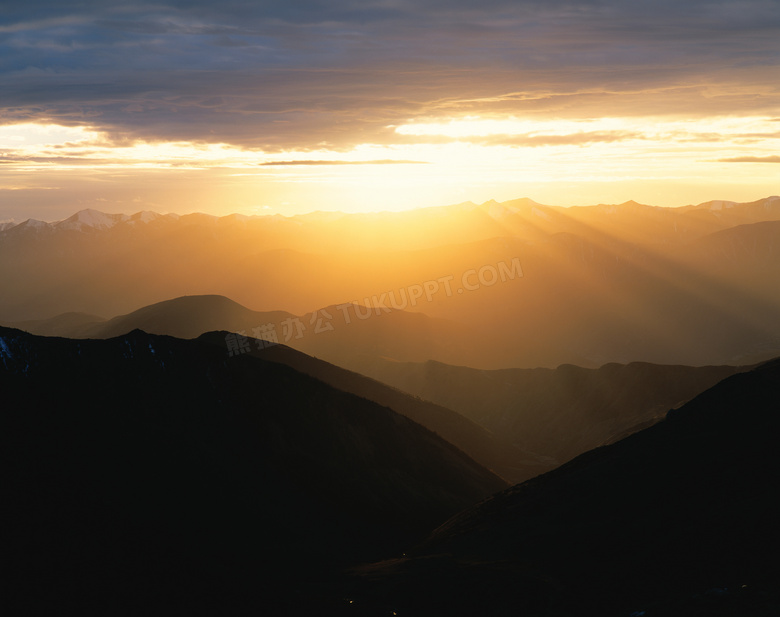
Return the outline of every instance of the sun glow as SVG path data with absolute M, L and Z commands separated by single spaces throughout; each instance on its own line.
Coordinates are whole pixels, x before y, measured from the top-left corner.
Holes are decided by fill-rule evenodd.
M 748 187 L 758 196 L 775 192 L 774 165 L 736 165 L 728 159 L 776 155 L 780 131 L 777 120 L 769 117 L 723 117 L 698 119 L 602 117 L 586 121 L 468 116 L 411 121 L 393 128 L 400 143 L 364 143 L 347 150 L 325 148 L 271 152 L 228 144 L 178 141 L 112 140 L 111 135 L 91 127 L 50 124 L 21 124 L 0 126 L 0 150 L 5 172 L 15 173 L 7 185 L 21 191 L 26 182 L 41 189 L 41 172 L 46 171 L 59 187 L 63 184 L 56 174 L 67 173 L 67 183 L 99 174 L 156 174 L 151 190 L 166 192 L 169 201 L 185 173 L 188 186 L 209 185 L 196 203 L 219 203 L 219 209 L 254 213 L 258 210 L 295 213 L 303 208 L 355 211 L 396 210 L 464 201 L 506 200 L 525 195 L 542 202 L 564 205 L 610 200 L 617 203 L 631 198 L 664 206 L 696 202 L 704 185 L 717 192 L 717 186 Z M 157 198 L 139 197 L 151 210 L 158 206 Z M 192 195 L 185 192 L 173 202 L 192 203 Z M 168 174 L 168 188 L 160 174 Z
M 0 150 L 20 149 L 25 150 L 35 150 L 42 147 L 50 147 L 87 142 L 96 139 L 98 133 L 82 126 L 65 126 L 54 124 L 25 123 L 0 126 Z

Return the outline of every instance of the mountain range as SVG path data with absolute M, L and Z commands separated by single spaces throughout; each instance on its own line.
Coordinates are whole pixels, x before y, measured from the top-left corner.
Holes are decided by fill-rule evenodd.
M 358 614 L 441 615 L 555 615 L 642 616 L 747 615 L 767 617 L 780 610 L 777 519 L 780 512 L 774 489 L 780 476 L 780 466 L 775 451 L 780 405 L 780 359 L 728 378 L 667 415 L 666 420 L 618 442 L 583 454 L 556 470 L 502 492 L 453 517 L 403 556 L 357 568 L 350 600 L 364 608 Z
M 425 363 L 404 363 L 378 359 L 362 368 L 365 374 L 409 393 L 456 411 L 497 435 L 501 435 L 525 451 L 537 453 L 556 466 L 584 452 L 624 437 L 664 418 L 669 410 L 680 406 L 727 377 L 748 370 L 752 367 L 716 366 L 694 367 L 640 363 L 606 364 L 596 370 L 563 364 L 555 369 L 506 369 L 487 371 L 429 361 Z
M 526 199 L 369 214 L 314 213 L 299 217 L 139 213 L 128 215 L 84 210 L 60 222 L 0 222 L 0 437 L 4 558 L 10 566 L 3 613 L 370 615 L 496 615 L 632 617 L 773 616 L 779 613 L 775 487 L 780 472 L 774 451 L 780 399 L 780 197 L 746 203 L 715 201 L 673 209 L 632 202 L 559 209 Z
M 566 363 L 594 368 L 609 362 L 641 361 L 662 364 L 751 364 L 780 354 L 780 331 L 775 317 L 780 306 L 780 270 L 776 256 L 780 246 L 780 199 L 772 197 L 745 204 L 717 201 L 681 208 L 661 208 L 633 203 L 565 208 L 548 207 L 528 200 L 459 205 L 396 213 L 290 217 L 215 217 L 204 215 L 110 215 L 93 211 L 81 212 L 59 223 L 24 223 L 0 230 L 0 279 L 6 292 L 0 298 L 0 324 L 46 319 L 66 313 L 113 316 L 184 295 L 223 295 L 257 311 L 310 315 L 325 308 L 357 304 L 385 314 L 401 310 L 448 321 L 461 349 L 404 358 L 409 361 L 435 360 L 486 369 L 553 367 Z
M 459 339 L 460 330 L 456 324 L 417 313 L 397 310 L 378 311 L 362 305 L 349 303 L 327 307 L 299 316 L 283 311 L 253 311 L 222 295 L 182 296 L 147 306 L 130 313 L 108 319 L 81 313 L 65 313 L 49 319 L 27 321 L 5 324 L 36 334 L 80 338 L 110 338 L 138 329 L 155 334 L 165 334 L 182 338 L 194 338 L 208 331 L 221 330 L 243 333 L 247 336 L 265 337 L 271 342 L 285 343 L 307 353 L 352 369 L 361 366 L 367 358 L 379 356 L 405 361 L 425 360 L 432 357 L 454 360 L 467 359 L 469 350 Z
M 457 331 L 444 321 L 402 311 L 345 322 L 343 312 L 331 307 L 333 331 L 316 333 L 309 315 L 298 319 L 308 327 L 299 338 L 288 341 L 298 352 L 284 345 L 248 345 L 244 351 L 281 362 L 334 386 L 387 406 L 429 428 L 508 481 L 516 483 L 545 472 L 579 454 L 659 421 L 670 408 L 677 407 L 722 379 L 749 367 L 723 366 L 698 367 L 634 363 L 627 365 L 608 364 L 593 370 L 564 364 L 554 369 L 505 369 L 488 371 L 430 361 L 423 363 L 404 362 L 407 358 L 443 355 L 442 350 L 457 350 Z M 257 313 L 221 296 L 189 296 L 159 303 L 113 319 L 87 322 L 88 316 L 64 315 L 51 320 L 14 324 L 35 334 L 90 338 L 111 338 L 139 329 L 152 333 L 193 339 L 215 329 L 252 335 L 258 324 L 273 323 L 281 336 L 285 322 L 296 318 L 288 313 Z

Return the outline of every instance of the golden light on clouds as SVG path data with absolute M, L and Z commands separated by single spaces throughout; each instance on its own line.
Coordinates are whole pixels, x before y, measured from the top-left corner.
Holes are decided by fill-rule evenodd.
M 320 209 L 353 211 L 406 208 L 527 196 L 540 202 L 567 205 L 634 200 L 668 206 L 718 199 L 746 201 L 777 193 L 780 117 L 777 47 L 777 15 L 770 3 L 717 0 L 653 4 L 608 0 L 576 3 L 492 1 L 488 4 L 378 1 L 262 5 L 240 1 L 229 5 L 125 2 L 120 11 L 108 3 L 13 4 L 0 18 L 0 187 L 15 187 L 4 195 L 0 217 L 66 217 L 75 208 L 100 206 L 118 212 L 138 203 L 149 209 L 255 212 L 257 208 L 288 214 Z
M 555 205 L 571 205 L 602 201 L 635 199 L 660 205 L 680 205 L 691 202 L 694 190 L 722 184 L 726 172 L 730 188 L 742 186 L 763 195 L 770 191 L 777 175 L 772 163 L 738 166 L 723 160 L 749 156 L 769 157 L 779 149 L 780 121 L 766 116 L 692 118 L 644 117 L 608 117 L 583 120 L 468 116 L 459 118 L 427 118 L 390 127 L 401 143 L 359 144 L 347 149 L 320 148 L 273 152 L 221 143 L 133 140 L 116 142 L 95 127 L 32 123 L 0 126 L 0 145 L 5 171 L 14 170 L 19 174 L 12 186 L 17 190 L 24 189 L 24 175 L 43 171 L 88 174 L 125 170 L 129 173 L 164 172 L 174 174 L 206 172 L 219 174 L 222 187 L 220 211 L 224 211 L 225 203 L 235 203 L 234 210 L 252 213 L 272 209 L 278 212 L 304 209 L 303 200 L 312 201 L 308 209 L 357 211 L 397 210 L 469 200 L 508 199 L 524 196 Z M 174 211 L 182 205 L 172 201 Z

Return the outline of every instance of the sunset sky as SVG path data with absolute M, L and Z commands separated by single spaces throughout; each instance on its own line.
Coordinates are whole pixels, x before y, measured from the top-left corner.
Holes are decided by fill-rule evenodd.
M 0 4 L 0 218 L 57 220 L 87 207 L 109 212 L 157 211 L 293 215 L 314 210 L 370 211 L 529 197 L 552 206 L 633 200 L 655 205 L 674 206 L 720 198 L 746 202 L 780 192 L 780 4 L 775 0 L 661 0 L 523 1 L 365 0 L 81 2 L 37 1 Z

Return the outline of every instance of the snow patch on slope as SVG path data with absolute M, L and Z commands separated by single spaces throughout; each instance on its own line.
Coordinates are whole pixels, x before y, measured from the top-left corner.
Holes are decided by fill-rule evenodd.
M 164 215 L 149 211 L 140 211 L 124 219 L 129 225 L 147 224 L 161 218 L 172 218 L 177 219 L 179 215 Z
M 107 214 L 91 209 L 85 209 L 64 220 L 54 225 L 59 229 L 74 230 L 82 231 L 86 228 L 101 229 L 107 229 L 112 227 L 118 223 L 129 219 L 128 215 L 120 214 Z
M 27 219 L 27 220 L 14 227 L 16 228 L 31 229 L 35 230 L 51 229 L 52 225 L 44 221 L 39 220 L 35 219 Z
M 3 337 L 0 337 L 0 357 L 11 359 L 13 359 L 11 352 L 6 342 Z

